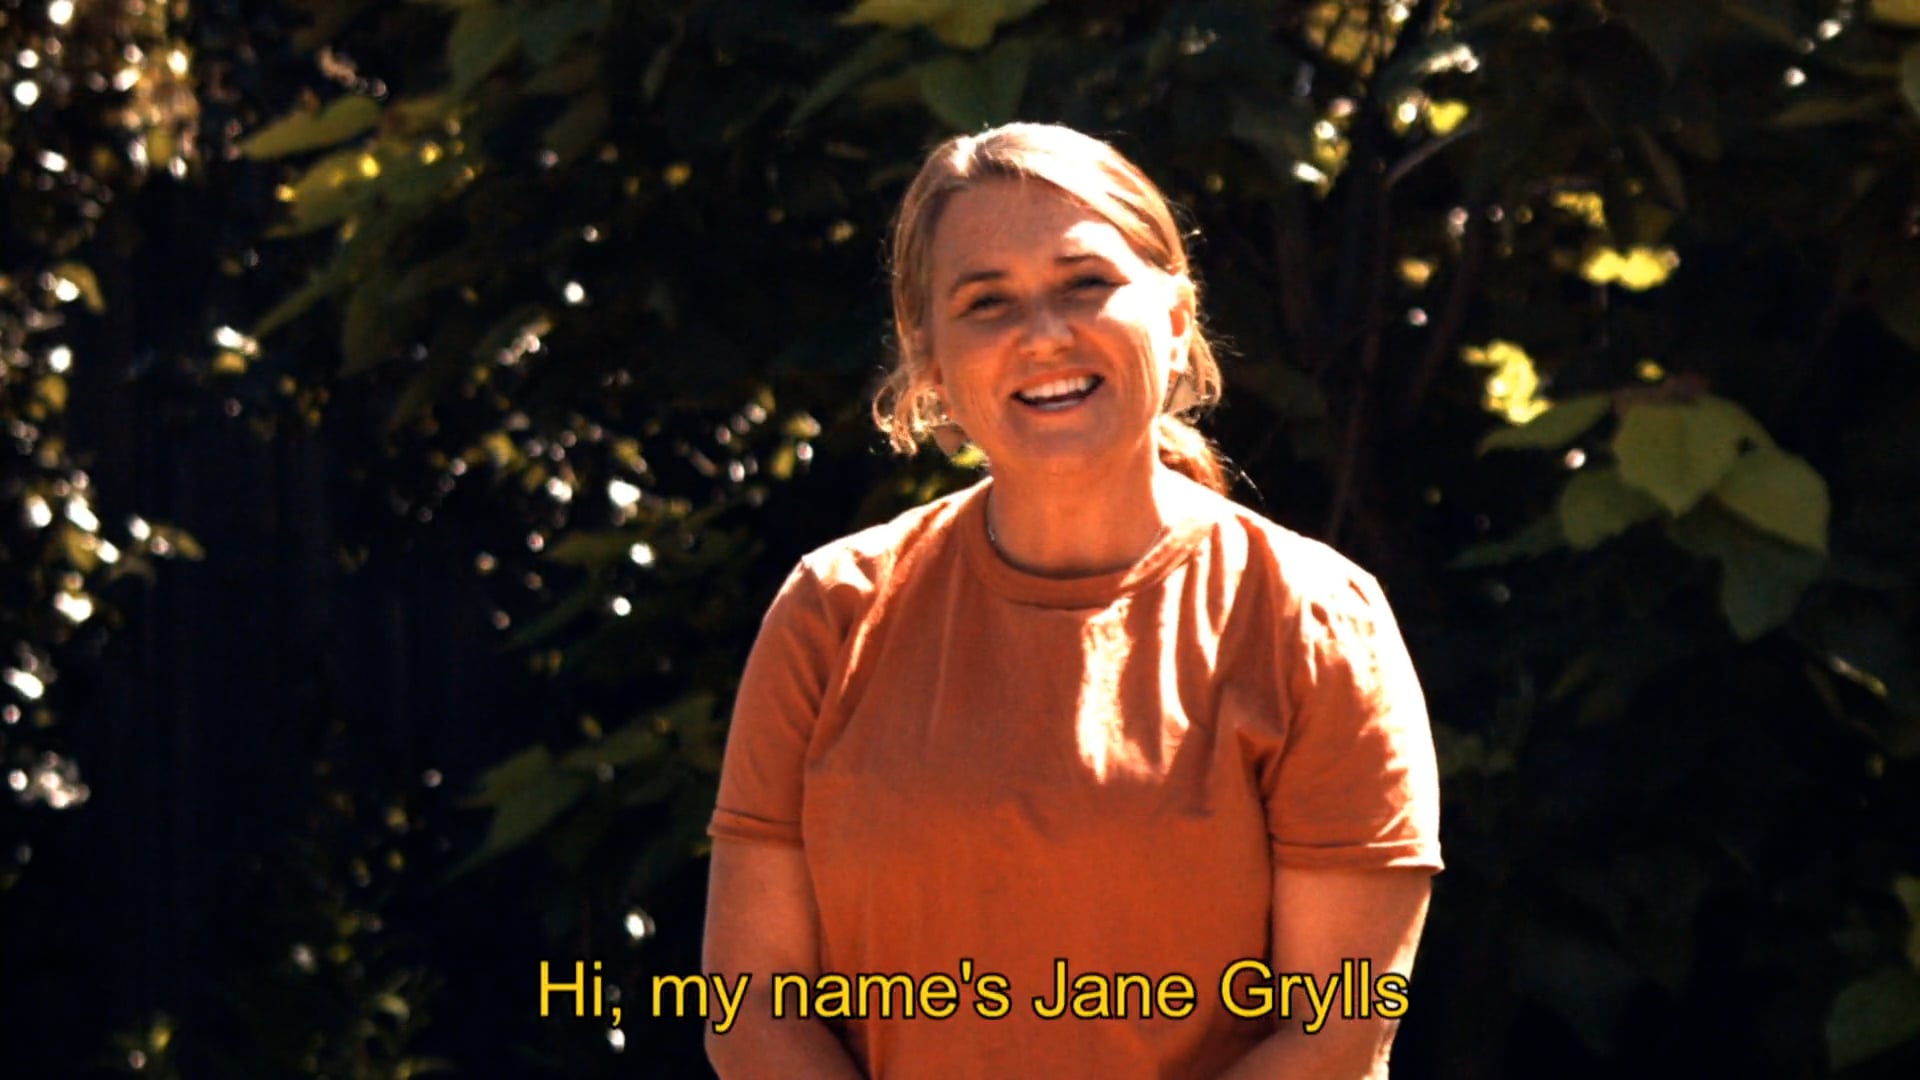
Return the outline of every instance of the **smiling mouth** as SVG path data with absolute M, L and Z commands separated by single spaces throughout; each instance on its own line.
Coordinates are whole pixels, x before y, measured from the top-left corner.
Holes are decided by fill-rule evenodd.
M 1030 407 L 1045 410 L 1059 410 L 1072 407 L 1090 396 L 1104 381 L 1098 376 L 1085 375 L 1079 377 L 1059 379 L 1012 395 L 1014 399 Z

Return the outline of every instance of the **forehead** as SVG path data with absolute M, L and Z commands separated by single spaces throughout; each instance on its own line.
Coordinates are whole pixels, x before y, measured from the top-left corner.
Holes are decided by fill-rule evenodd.
M 950 197 L 939 218 L 929 249 L 934 285 L 971 273 L 994 270 L 1011 271 L 1032 263 L 1050 264 L 1056 260 L 1084 255 L 1097 255 L 1119 264 L 1144 264 L 1120 230 L 1101 215 L 1047 183 L 1035 180 L 995 179 L 969 186 Z

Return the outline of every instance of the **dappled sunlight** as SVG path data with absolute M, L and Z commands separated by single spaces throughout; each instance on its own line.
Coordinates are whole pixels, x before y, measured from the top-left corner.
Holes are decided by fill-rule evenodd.
M 1472 366 L 1489 368 L 1482 406 L 1513 424 L 1523 424 L 1547 410 L 1553 402 L 1540 394 L 1540 380 L 1533 361 L 1523 348 L 1512 342 L 1496 339 L 1483 347 L 1468 346 L 1461 350 L 1462 359 Z
M 1596 247 L 1582 261 L 1580 271 L 1582 278 L 1597 285 L 1617 284 L 1631 291 L 1646 291 L 1665 283 L 1680 264 L 1680 258 L 1672 248 L 1635 245 L 1623 251 L 1607 247 Z

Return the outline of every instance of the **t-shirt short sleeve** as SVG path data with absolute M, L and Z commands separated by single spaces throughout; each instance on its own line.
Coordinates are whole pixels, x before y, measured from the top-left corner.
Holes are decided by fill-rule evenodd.
M 709 835 L 719 838 L 798 845 L 807 751 L 838 647 L 821 582 L 803 560 L 788 577 L 767 612 L 743 672 L 735 702 L 721 773 L 716 808 L 709 823 Z
M 1278 762 L 1261 777 L 1276 864 L 1309 868 L 1442 868 L 1439 838 L 1439 788 L 1431 731 L 1419 680 L 1391 612 L 1375 581 L 1361 573 L 1327 596 L 1301 602 L 1293 663 L 1280 665 L 1288 684 L 1282 690 L 1292 705 Z

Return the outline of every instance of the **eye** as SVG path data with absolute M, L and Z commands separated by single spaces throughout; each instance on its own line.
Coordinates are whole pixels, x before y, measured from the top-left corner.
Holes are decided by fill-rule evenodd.
M 977 296 L 967 303 L 963 309 L 963 314 L 973 314 L 997 309 L 1003 306 L 1006 302 L 1005 298 L 997 294 L 988 293 Z
M 1076 293 L 1088 293 L 1098 290 L 1103 290 L 1117 287 L 1118 283 L 1104 276 L 1096 274 L 1087 274 L 1073 278 L 1069 283 L 1069 291 Z

